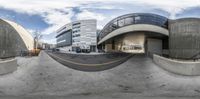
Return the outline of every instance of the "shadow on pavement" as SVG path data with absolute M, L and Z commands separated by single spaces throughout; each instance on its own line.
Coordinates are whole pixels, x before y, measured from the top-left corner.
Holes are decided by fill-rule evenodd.
M 71 54 L 64 53 L 52 52 L 51 52 L 47 52 L 47 54 L 55 60 L 64 65 L 70 68 L 82 71 L 100 71 L 110 69 L 123 63 L 131 57 L 133 56 L 133 54 L 123 53 L 110 53 L 106 54 L 90 55 Z

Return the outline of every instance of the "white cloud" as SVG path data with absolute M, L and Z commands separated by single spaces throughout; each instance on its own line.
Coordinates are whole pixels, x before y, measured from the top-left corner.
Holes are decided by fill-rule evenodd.
M 117 9 L 123 9 L 123 6 L 120 6 L 120 4 L 126 5 L 127 4 L 135 6 L 136 5 L 146 5 L 147 8 L 154 8 L 161 9 L 170 13 L 170 17 L 173 18 L 175 18 L 175 15 L 182 12 L 186 9 L 192 7 L 200 7 L 200 0 L 125 0 L 127 1 L 119 0 L 96 0 L 94 1 L 104 3 L 100 6 L 93 6 L 95 8 L 102 8 L 115 9 L 119 8 Z M 92 7 L 92 6 L 88 6 L 91 7 Z M 137 8 L 140 9 L 142 8 Z M 132 9 L 135 10 L 137 9 Z M 115 5 L 116 4 L 118 5 Z
M 57 25 L 55 26 L 51 26 L 51 28 L 57 27 L 59 23 L 62 18 L 62 20 L 63 22 L 65 18 L 68 21 L 64 21 L 66 22 L 69 22 L 71 15 L 66 15 L 68 14 L 55 10 L 56 9 L 61 9 L 65 12 L 70 12 L 70 9 L 73 7 L 81 7 L 90 8 L 109 9 L 114 9 L 118 8 L 122 9 L 124 8 L 114 4 L 132 4 L 133 6 L 136 5 L 148 5 L 152 7 L 162 9 L 172 14 L 171 15 L 173 18 L 175 14 L 179 13 L 185 9 L 189 7 L 200 6 L 200 0 L 128 0 L 124 1 L 120 0 L 0 0 L 0 7 L 13 10 L 17 12 L 32 14 L 37 14 L 42 15 L 47 23 L 53 25 Z M 82 19 L 84 16 L 84 15 L 89 14 L 86 16 L 91 16 L 93 19 L 94 15 L 95 14 L 97 14 L 97 19 L 101 21 L 103 19 L 104 19 L 101 14 L 95 13 L 92 13 L 86 10 L 85 10 L 79 15 Z M 92 4 L 100 4 L 97 6 Z M 61 22 L 60 24 L 62 24 L 64 23 Z
M 1 3 L 0 4 L 1 7 L 9 9 L 14 10 L 17 12 L 21 12 L 31 14 L 36 14 L 40 13 L 40 14 L 51 10 L 54 9 L 62 9 L 66 7 L 70 7 L 79 6 L 76 3 L 72 2 L 68 2 L 65 0 L 55 0 L 57 1 L 51 0 L 31 0 L 33 1 L 27 0 L 0 0 Z
M 31 33 L 32 37 L 33 37 L 35 32 L 37 31 L 32 29 L 27 29 L 28 32 Z
M 63 9 L 65 10 L 64 12 L 60 12 L 55 10 L 52 10 L 46 13 L 48 14 L 44 15 L 43 14 L 44 20 L 44 21 L 50 25 L 51 25 L 51 26 L 43 31 L 41 32 L 44 34 L 48 34 L 54 32 L 62 26 L 67 23 L 71 22 L 71 18 L 72 18 L 74 14 L 72 10 L 70 9 Z
M 170 16 L 171 18 L 175 18 L 175 15 L 179 13 L 180 13 L 186 9 L 191 7 L 195 7 L 200 6 L 200 0 L 129 0 L 129 2 L 130 4 L 131 2 L 130 1 L 133 1 L 132 4 L 135 3 L 133 4 L 138 4 L 147 5 L 152 7 L 161 9 L 166 11 L 170 13 L 171 14 Z
M 94 19 L 98 20 L 97 24 L 97 28 L 100 29 L 104 28 L 103 27 L 102 23 L 101 25 L 102 21 L 105 21 L 106 17 L 103 15 L 98 13 L 87 11 L 89 10 L 83 10 L 82 12 L 76 15 L 77 19 L 79 20 L 90 19 Z
M 79 6 L 74 2 L 68 2 L 65 0 L 55 0 L 57 1 L 51 0 L 31 0 L 33 1 L 27 0 L 0 0 L 0 7 L 7 9 L 14 10 L 15 12 L 24 13 L 31 15 L 37 14 L 43 17 L 45 22 L 51 26 L 43 31 L 42 32 L 42 33 L 47 34 L 51 33 L 56 30 L 63 25 L 71 21 L 71 17 L 73 16 L 73 12 L 72 12 L 70 7 L 72 7 Z
M 129 10 L 130 12 L 131 7 L 130 9 L 126 7 L 126 4 L 130 6 L 143 5 L 144 5 L 148 8 L 152 8 L 165 10 L 171 14 L 170 17 L 175 19 L 175 15 L 181 12 L 190 7 L 193 7 L 200 6 L 200 0 L 0 0 L 0 8 L 3 8 L 12 10 L 21 13 L 25 13 L 31 15 L 32 15 L 36 14 L 42 16 L 45 22 L 51 26 L 47 28 L 42 31 L 40 31 L 44 34 L 49 34 L 55 31 L 63 25 L 69 22 L 71 22 L 71 18 L 73 18 L 74 14 L 73 10 L 71 9 L 74 7 L 80 7 L 81 13 L 80 13 L 75 16 L 79 19 L 86 19 L 90 18 L 99 20 L 96 22 L 98 23 L 97 27 L 101 29 L 108 21 L 112 19 L 114 15 L 110 14 L 111 15 L 105 15 L 105 14 L 101 12 L 97 12 L 87 9 L 102 9 L 106 10 L 117 9 L 123 9 L 123 11 Z M 133 11 L 137 10 L 138 9 L 133 9 Z M 117 13 L 121 13 L 123 12 L 119 12 Z M 54 41 L 56 40 L 52 40 L 50 41 Z M 142 8 L 137 8 L 140 9 Z
M 72 17 L 72 11 L 69 10 L 73 7 L 93 8 L 106 9 L 114 9 L 118 8 L 123 9 L 118 5 L 124 5 L 128 4 L 137 5 L 148 5 L 152 7 L 159 8 L 171 13 L 171 17 L 172 17 L 176 16 L 174 15 L 181 12 L 185 9 L 189 7 L 200 6 L 200 0 L 128 0 L 124 1 L 118 0 L 0 0 L 0 7 L 13 10 L 17 12 L 32 14 L 37 14 L 42 15 L 47 23 L 53 25 L 49 28 L 53 28 L 51 29 L 46 29 L 45 32 L 46 33 L 55 28 L 56 28 L 65 22 L 70 22 L 70 18 Z M 96 13 L 96 19 L 97 19 L 101 21 L 102 20 L 106 18 L 101 14 L 100 14 L 93 12 L 93 13 L 86 10 L 82 10 L 84 11 L 79 15 L 79 18 L 87 18 L 84 16 L 89 16 L 93 19 Z M 64 13 L 59 11 L 54 9 L 61 9 L 65 12 Z M 98 6 L 94 5 L 94 7 L 93 4 L 99 4 Z
M 52 38 L 54 39 L 42 39 L 41 42 L 46 43 L 52 44 L 56 44 L 56 38 Z
M 96 19 L 100 21 L 104 20 L 105 18 L 106 17 L 101 14 L 93 12 L 91 12 L 87 10 L 83 10 L 81 13 L 77 14 L 77 18 L 78 20 L 89 19 Z

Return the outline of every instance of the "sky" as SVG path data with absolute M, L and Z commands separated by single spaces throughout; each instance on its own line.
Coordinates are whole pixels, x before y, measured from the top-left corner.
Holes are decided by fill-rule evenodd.
M 200 0 L 0 0 L 0 18 L 7 19 L 15 22 L 21 25 L 32 34 L 37 31 L 41 32 L 43 36 L 42 39 L 43 42 L 55 44 L 56 42 L 56 33 L 55 31 L 64 25 L 71 22 L 76 20 L 93 19 L 97 19 L 97 29 L 101 29 L 112 19 L 124 14 L 133 13 L 152 13 L 157 14 L 173 19 L 188 17 L 196 17 L 200 18 Z

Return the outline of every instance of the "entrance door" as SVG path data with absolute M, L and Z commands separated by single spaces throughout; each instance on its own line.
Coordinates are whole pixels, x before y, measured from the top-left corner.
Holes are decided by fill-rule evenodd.
M 152 54 L 156 54 L 161 55 L 162 53 L 162 40 L 159 39 L 147 38 L 147 50 L 146 54 L 151 57 L 154 55 Z
M 96 52 L 96 46 L 91 45 L 90 48 L 91 53 L 92 52 Z

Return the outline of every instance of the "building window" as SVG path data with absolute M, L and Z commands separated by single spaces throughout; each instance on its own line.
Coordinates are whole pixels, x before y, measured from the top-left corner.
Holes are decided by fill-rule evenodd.
M 76 29 L 78 30 L 73 30 L 73 34 L 74 33 L 80 32 L 80 29 Z
M 129 18 L 125 18 L 125 25 L 128 25 L 133 24 L 133 18 L 131 17 Z
M 118 23 L 119 27 L 120 27 L 124 26 L 124 22 L 125 24 L 124 19 L 120 19 L 119 21 L 118 19 Z
M 80 29 L 80 26 L 73 26 L 73 29 Z
M 80 37 L 80 34 L 76 34 L 74 35 L 72 36 L 74 37 Z
M 73 26 L 76 26 L 82 24 L 80 23 L 74 23 Z
M 112 26 L 112 30 L 114 30 L 118 28 L 118 26 L 117 21 L 113 23 Z
M 140 16 L 136 16 L 135 19 L 135 23 L 139 23 L 141 19 L 141 17 Z

